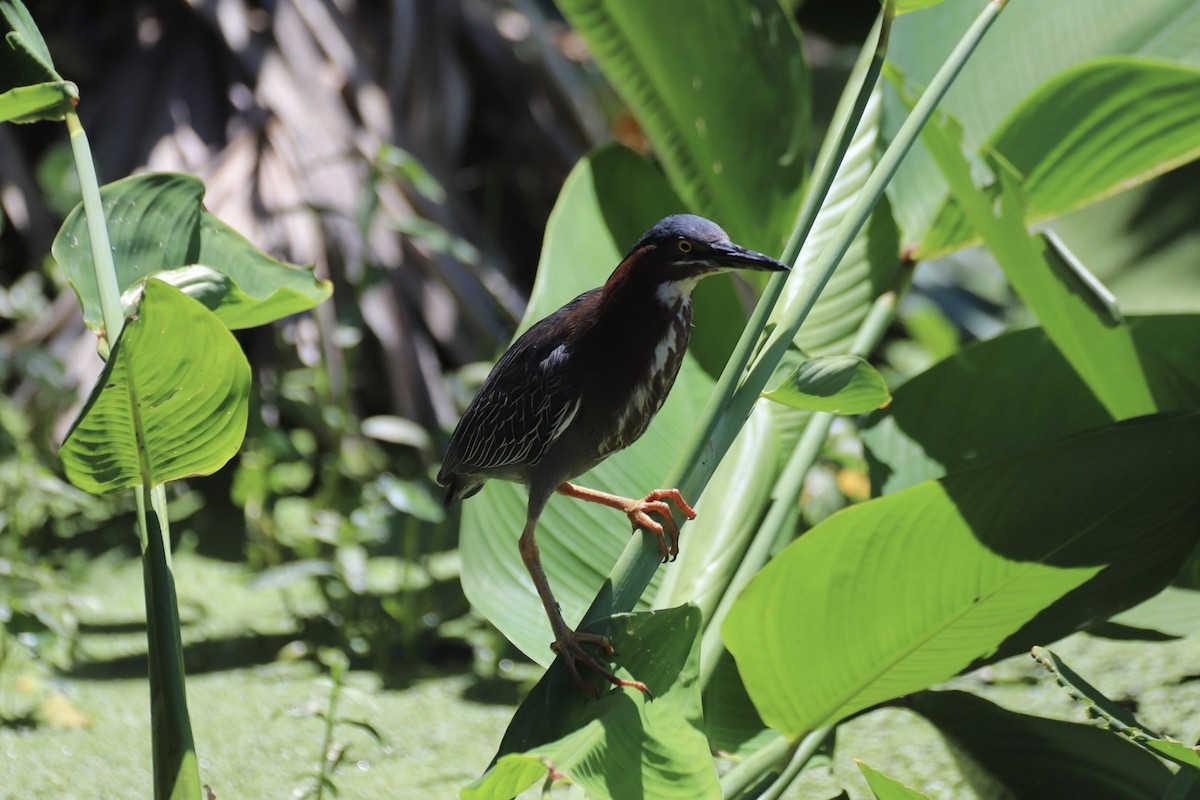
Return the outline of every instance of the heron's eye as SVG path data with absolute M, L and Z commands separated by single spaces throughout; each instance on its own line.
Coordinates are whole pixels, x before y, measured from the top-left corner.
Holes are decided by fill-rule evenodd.
M 690 253 L 693 247 L 692 243 L 687 240 L 679 240 L 677 243 L 678 250 L 684 254 Z

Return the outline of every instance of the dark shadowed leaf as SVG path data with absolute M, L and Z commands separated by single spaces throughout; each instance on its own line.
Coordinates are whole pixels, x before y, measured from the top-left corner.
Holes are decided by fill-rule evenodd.
M 884 494 L 990 461 L 1109 422 L 1111 418 L 1040 329 L 1016 331 L 964 349 L 896 389 L 892 404 L 868 418 L 864 432 L 874 492 Z M 1166 411 L 1200 405 L 1200 315 L 1131 318 L 1128 322 L 1137 351 L 1158 405 Z
M 1052 787 L 1054 797 L 1104 798 L 1108 800 L 1138 800 L 1161 797 L 1172 777 L 1169 769 L 1151 755 L 1116 736 L 1093 726 L 1048 719 L 1012 712 L 976 696 L 960 691 L 921 692 L 909 699 L 908 705 L 934 723 L 971 761 L 1018 800 L 1046 797 L 1047 787 Z

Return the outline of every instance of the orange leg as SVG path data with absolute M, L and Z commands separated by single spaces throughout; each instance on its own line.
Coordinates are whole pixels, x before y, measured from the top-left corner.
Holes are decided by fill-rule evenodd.
M 653 695 L 643 682 L 621 679 L 597 658 L 583 649 L 582 644 L 596 645 L 608 656 L 614 655 L 614 651 L 607 637 L 598 634 L 574 631 L 565 622 L 550 587 L 541 563 L 539 549 L 535 541 L 536 515 L 528 519 L 519 543 L 522 558 L 532 578 L 550 621 L 555 640 L 551 647 L 562 659 L 570 677 L 583 691 L 599 696 L 599 688 L 581 679 L 576 662 L 581 662 L 613 685 L 637 689 L 652 699 Z
M 673 518 L 671 506 L 665 501 L 670 501 L 689 519 L 695 519 L 696 513 L 683 498 L 678 489 L 659 489 L 651 492 L 640 501 L 564 482 L 555 490 L 560 494 L 604 505 L 625 512 L 635 529 L 640 527 L 656 535 L 664 562 L 678 558 L 680 532 Z M 660 515 L 663 521 L 662 525 L 651 517 L 651 512 Z M 670 545 L 665 541 L 668 531 L 671 537 Z

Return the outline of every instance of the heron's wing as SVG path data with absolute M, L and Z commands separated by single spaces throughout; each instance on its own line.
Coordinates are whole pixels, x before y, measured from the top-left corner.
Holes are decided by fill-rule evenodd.
M 513 344 L 497 363 L 468 408 L 453 435 L 444 461 L 443 474 L 473 474 L 513 464 L 535 465 L 573 420 L 580 406 L 580 395 L 576 381 L 571 378 L 569 345 L 562 340 L 560 328 L 553 323 L 570 305 L 531 328 Z

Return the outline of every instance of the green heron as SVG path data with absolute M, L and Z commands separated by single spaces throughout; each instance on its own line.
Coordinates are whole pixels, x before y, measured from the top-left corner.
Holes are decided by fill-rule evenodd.
M 700 278 L 734 269 L 787 270 L 781 262 L 733 243 L 719 226 L 705 218 L 684 214 L 665 217 L 638 240 L 603 286 L 586 292 L 526 330 L 499 359 L 453 432 L 437 482 L 448 488 L 446 505 L 474 495 L 488 479 L 497 478 L 525 484 L 528 489 L 527 519 L 518 547 L 547 613 L 555 639 L 551 647 L 562 658 L 572 680 L 585 691 L 597 691 L 580 677 L 575 662 L 582 662 L 612 684 L 649 692 L 642 682 L 622 680 L 580 645 L 593 644 L 611 657 L 613 650 L 605 636 L 572 630 L 564 620 L 544 573 L 535 539 L 536 524 L 548 500 L 555 492 L 618 509 L 634 524 L 656 535 L 664 560 L 678 554 L 678 532 L 668 500 L 690 519 L 696 515 L 676 488 L 655 490 L 639 501 L 579 486 L 569 481 L 640 438 L 661 407 L 679 371 L 690 334 L 692 316 L 691 295 Z

